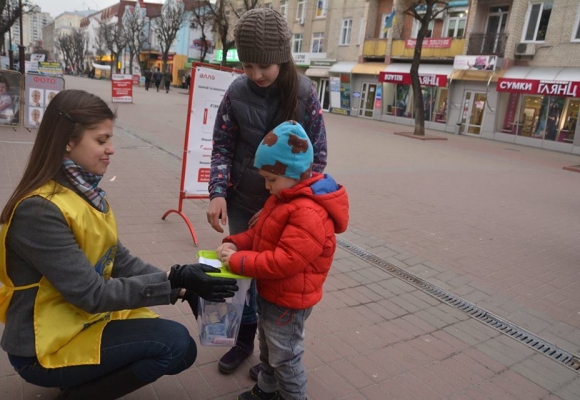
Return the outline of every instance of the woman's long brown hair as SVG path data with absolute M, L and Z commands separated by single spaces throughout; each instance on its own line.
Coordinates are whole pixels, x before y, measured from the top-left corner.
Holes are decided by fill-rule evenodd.
M 291 58 L 288 62 L 281 64 L 279 74 L 277 80 L 277 84 L 281 98 L 281 109 L 279 115 L 280 120 L 277 120 L 275 126 L 285 121 L 292 120 L 299 121 L 303 119 L 303 116 L 297 116 L 299 99 L 298 101 L 300 77 L 293 60 Z
M 19 183 L 4 208 L 0 216 L 0 225 L 8 222 L 17 203 L 28 194 L 44 185 L 56 176 L 62 164 L 68 142 L 78 143 L 81 139 L 85 130 L 93 128 L 106 120 L 114 120 L 117 116 L 104 101 L 99 97 L 81 90 L 65 90 L 60 92 L 52 99 L 47 108 L 40 126 L 24 173 Z

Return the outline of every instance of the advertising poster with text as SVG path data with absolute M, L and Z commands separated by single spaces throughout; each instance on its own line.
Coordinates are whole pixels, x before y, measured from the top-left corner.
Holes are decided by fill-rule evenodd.
M 57 93 L 64 89 L 64 78 L 53 76 L 47 76 L 35 74 L 28 74 L 25 76 L 24 105 L 24 125 L 29 128 L 33 128 L 37 129 L 40 125 L 45 111 L 51 100 L 55 97 Z
M 112 101 L 120 103 L 132 103 L 133 101 L 132 91 L 133 79 L 132 75 L 128 74 L 112 74 Z
M 218 108 L 228 87 L 239 74 L 202 67 L 197 67 L 194 72 L 194 79 L 192 83 L 190 116 L 186 134 L 188 138 L 186 169 L 183 179 L 184 190 L 187 196 L 208 196 L 208 185 L 209 179 L 212 147 L 213 129 Z

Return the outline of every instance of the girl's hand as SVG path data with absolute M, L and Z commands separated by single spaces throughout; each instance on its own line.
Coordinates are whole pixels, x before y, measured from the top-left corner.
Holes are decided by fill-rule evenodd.
M 214 197 L 210 202 L 208 209 L 206 213 L 207 219 L 210 224 L 214 230 L 223 234 L 224 230 L 220 225 L 226 225 L 227 221 L 227 205 L 225 197 Z
M 225 265 L 229 265 L 229 261 L 230 257 L 238 250 L 236 250 L 229 248 L 222 251 L 222 256 L 221 260 Z

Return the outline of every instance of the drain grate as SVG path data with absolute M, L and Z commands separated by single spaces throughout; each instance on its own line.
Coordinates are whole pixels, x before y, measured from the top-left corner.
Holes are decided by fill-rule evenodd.
M 401 279 L 438 299 L 443 302 L 456 308 L 461 310 L 470 316 L 503 333 L 541 353 L 546 355 L 573 370 L 580 373 L 580 358 L 542 339 L 520 327 L 516 326 L 462 298 L 452 293 L 446 291 L 406 271 L 339 237 L 337 237 L 337 245 L 342 249 L 364 260 L 373 265 L 380 267 L 394 276 Z

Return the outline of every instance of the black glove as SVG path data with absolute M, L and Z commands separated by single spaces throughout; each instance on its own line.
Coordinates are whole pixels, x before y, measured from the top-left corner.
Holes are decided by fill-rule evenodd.
M 169 280 L 171 284 L 171 288 L 184 288 L 192 291 L 201 297 L 209 301 L 218 302 L 224 302 L 226 298 L 235 296 L 235 292 L 239 290 L 235 279 L 231 278 L 220 278 L 207 275 L 206 272 L 210 272 L 221 273 L 219 269 L 208 265 L 199 263 L 199 264 L 176 265 L 172 266 L 169 276 Z
M 195 319 L 197 319 L 198 315 L 199 296 L 194 293 L 194 292 L 190 290 L 186 290 L 186 291 L 182 299 L 182 302 L 187 301 L 189 305 L 192 310 Z

